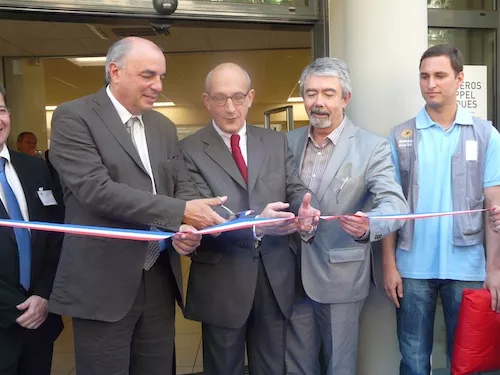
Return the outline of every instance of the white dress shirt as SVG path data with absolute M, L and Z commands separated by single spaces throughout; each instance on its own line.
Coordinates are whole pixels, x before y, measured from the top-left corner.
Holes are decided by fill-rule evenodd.
M 145 132 L 144 124 L 142 119 L 142 115 L 136 116 L 133 115 L 114 97 L 108 85 L 106 91 L 121 120 L 124 125 L 133 117 L 135 117 L 140 121 L 136 121 L 132 129 L 132 133 L 135 145 L 139 154 L 141 160 L 151 180 L 154 195 L 157 193 L 151 166 Z
M 240 145 L 241 152 L 246 165 L 248 165 L 247 158 L 247 140 L 246 125 L 246 121 L 243 126 L 237 134 L 240 136 L 239 147 Z M 213 126 L 224 142 L 228 148 L 231 153 L 231 134 L 226 132 L 219 128 L 215 121 L 212 121 Z
M 13 191 L 19 204 L 22 215 L 25 221 L 29 221 L 29 217 L 27 204 L 24 191 L 18 176 L 11 162 L 10 154 L 8 149 L 5 145 L 1 145 L 0 157 L 1 157 L 6 159 L 5 168 L 5 172 L 7 180 Z M 6 197 L 2 186 L 0 183 L 0 198 L 7 212 L 8 212 L 6 201 Z

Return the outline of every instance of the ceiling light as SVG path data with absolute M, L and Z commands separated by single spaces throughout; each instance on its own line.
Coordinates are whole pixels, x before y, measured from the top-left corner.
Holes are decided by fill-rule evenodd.
M 287 101 L 288 102 L 294 103 L 303 102 L 303 98 L 301 97 L 289 97 Z
M 45 106 L 45 110 L 48 111 L 53 111 L 58 107 L 56 106 Z
M 166 102 L 157 102 L 152 105 L 155 107 L 171 107 L 175 106 L 175 103 L 171 102 L 172 101 L 168 101 Z
M 106 58 L 107 57 L 104 56 L 100 57 L 85 57 L 67 58 L 67 60 L 78 66 L 82 67 L 95 66 L 104 66 L 106 62 Z

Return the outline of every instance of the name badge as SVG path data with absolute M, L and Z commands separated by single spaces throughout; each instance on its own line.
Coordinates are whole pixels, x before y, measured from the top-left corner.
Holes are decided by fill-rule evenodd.
M 57 203 L 53 195 L 52 190 L 44 190 L 41 186 L 37 192 L 37 193 L 41 201 L 44 206 L 52 206 L 57 205 Z
M 477 161 L 478 159 L 478 145 L 477 141 L 473 140 L 466 140 L 466 161 Z

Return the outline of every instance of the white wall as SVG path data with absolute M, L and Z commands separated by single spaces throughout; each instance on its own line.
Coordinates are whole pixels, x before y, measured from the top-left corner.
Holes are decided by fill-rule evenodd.
M 352 81 L 353 95 L 348 107 L 348 116 L 357 124 L 376 133 L 386 136 L 392 127 L 415 115 L 423 104 L 418 85 L 418 67 L 420 57 L 427 47 L 427 0 L 330 0 L 331 36 L 331 56 L 343 59 L 349 65 Z M 376 245 L 375 252 L 376 277 L 378 281 L 379 289 L 372 288 L 362 313 L 360 330 L 359 375 L 395 375 L 399 373 L 399 352 L 397 343 L 395 309 L 385 296 L 381 282 L 381 273 L 380 248 Z

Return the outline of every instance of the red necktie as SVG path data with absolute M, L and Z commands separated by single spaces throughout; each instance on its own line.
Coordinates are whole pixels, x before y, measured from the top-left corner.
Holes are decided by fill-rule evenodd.
M 239 145 L 240 137 L 238 134 L 234 134 L 232 135 L 231 136 L 231 150 L 233 158 L 241 173 L 246 183 L 248 183 L 248 178 L 247 167 L 245 162 Z

